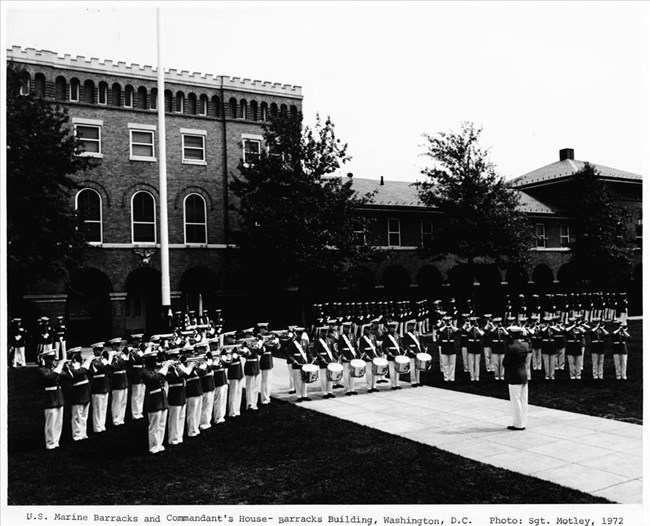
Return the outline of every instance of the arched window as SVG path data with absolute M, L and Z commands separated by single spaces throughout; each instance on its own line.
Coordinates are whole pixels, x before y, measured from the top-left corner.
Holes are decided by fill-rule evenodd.
M 150 103 L 150 109 L 155 110 L 157 109 L 157 104 L 158 92 L 157 88 L 152 88 L 151 92 Z
M 35 90 L 36 96 L 40 98 L 44 98 L 45 96 L 45 76 L 41 73 L 37 73 L 35 76 Z
M 206 116 L 207 116 L 208 100 L 207 96 L 205 95 L 201 95 L 199 101 L 199 106 L 198 111 L 199 115 Z
M 280 108 L 280 112 L 281 116 L 286 117 L 288 114 L 288 109 L 286 104 L 281 104 Z
M 137 108 L 145 110 L 147 109 L 147 88 L 142 86 L 138 88 L 137 95 Z
M 83 230 L 86 241 L 90 243 L 102 243 L 102 209 L 101 196 L 95 190 L 89 189 L 83 189 L 77 193 L 75 207 L 80 217 L 83 221 Z
M 196 115 L 197 103 L 197 99 L 195 94 L 191 92 L 188 96 L 188 113 L 191 115 Z
M 121 100 L 122 92 L 120 84 L 116 83 L 115 82 L 112 86 L 111 93 L 111 105 L 117 107 L 121 106 L 122 102 Z
M 180 91 L 176 93 L 176 105 L 175 109 L 177 113 L 184 113 L 184 108 L 185 100 L 184 93 Z
M 124 106 L 128 108 L 132 108 L 133 106 L 134 93 L 134 89 L 132 85 L 127 85 L 126 87 L 125 85 L 124 96 Z
M 240 118 L 246 120 L 248 117 L 247 112 L 248 114 L 247 107 L 247 102 L 245 99 L 241 99 L 240 104 Z
M 93 80 L 86 80 L 84 83 L 83 98 L 83 102 L 90 104 L 95 104 L 95 86 Z
M 165 90 L 165 112 L 167 112 L 171 113 L 173 110 L 173 96 L 171 91 L 169 90 Z
M 72 78 L 70 82 L 70 101 L 74 102 L 78 102 L 80 99 L 80 81 L 76 78 Z
M 276 103 L 272 103 L 270 109 L 270 113 L 273 118 L 277 117 L 278 113 L 278 107 Z
M 108 86 L 106 82 L 100 82 L 99 85 L 99 90 L 98 103 L 101 105 L 105 105 L 107 104 L 108 94 Z
M 133 195 L 132 202 L 132 239 L 133 243 L 156 243 L 156 222 L 155 199 L 149 192 L 141 191 Z
M 268 106 L 266 102 L 262 102 L 260 106 L 261 112 L 261 120 L 265 122 L 268 120 Z
M 56 100 L 66 101 L 66 80 L 63 76 L 58 76 L 55 81 L 55 96 Z
M 250 106 L 250 119 L 254 121 L 258 121 L 258 105 L 256 101 L 251 101 Z
M 296 106 L 295 105 L 291 105 L 290 108 L 290 116 L 294 118 L 298 116 L 298 110 Z
M 184 201 L 185 244 L 207 244 L 207 239 L 206 207 L 204 198 L 197 194 L 189 194 Z
M 24 71 L 23 71 L 20 76 L 20 94 L 25 96 L 30 94 L 30 76 L 28 72 Z
M 212 97 L 212 102 L 211 115 L 214 117 L 219 118 L 221 114 L 221 103 L 219 97 L 215 96 Z
M 230 98 L 229 103 L 229 117 L 233 119 L 237 118 L 237 102 L 235 98 Z

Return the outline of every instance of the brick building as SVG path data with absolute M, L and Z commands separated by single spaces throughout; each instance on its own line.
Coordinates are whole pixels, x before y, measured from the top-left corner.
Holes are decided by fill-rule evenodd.
M 353 269 L 351 286 L 340 286 L 344 281 L 333 275 L 327 296 L 313 297 L 289 287 L 284 298 L 252 298 L 245 293 L 237 260 L 237 249 L 229 242 L 235 217 L 229 209 L 229 180 L 238 173 L 238 163 L 254 160 L 263 147 L 262 123 L 276 113 L 302 111 L 302 92 L 299 86 L 170 70 L 165 75 L 165 96 L 170 260 L 170 276 L 173 308 L 230 308 L 231 319 L 248 320 L 263 312 L 278 322 L 294 321 L 303 304 L 316 300 L 345 299 L 399 299 L 456 294 L 467 277 L 455 260 L 431 262 L 421 259 L 416 250 L 427 239 L 440 212 L 422 206 L 415 187 L 407 182 L 354 178 L 354 188 L 361 193 L 376 191 L 373 202 L 358 212 L 376 218 L 372 231 L 350 233 L 386 250 L 386 258 L 377 266 Z M 84 213 L 88 245 L 82 270 L 58 283 L 30 283 L 20 313 L 68 317 L 72 340 L 83 344 L 100 337 L 154 330 L 160 315 L 160 274 L 158 204 L 157 76 L 154 68 L 14 47 L 7 52 L 7 59 L 25 69 L 23 89 L 67 108 L 74 131 L 86 145 L 85 155 L 99 159 L 99 167 L 78 176 L 80 188 L 72 198 L 77 209 Z M 503 296 L 507 291 L 564 289 L 574 286 L 575 274 L 568 264 L 571 227 L 553 199 L 569 175 L 583 166 L 569 149 L 560 151 L 560 160 L 511 181 L 521 196 L 521 206 L 535 225 L 537 238 L 532 267 L 504 270 L 485 264 L 476 280 L 486 297 Z M 628 211 L 629 243 L 641 245 L 641 176 L 595 164 Z M 641 253 L 639 249 L 629 290 L 640 293 Z M 286 307 L 284 313 L 277 309 L 278 300 Z

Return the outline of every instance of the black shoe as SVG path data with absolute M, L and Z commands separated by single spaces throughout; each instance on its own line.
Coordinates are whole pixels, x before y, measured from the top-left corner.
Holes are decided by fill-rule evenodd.
M 299 397 L 298 399 L 297 397 L 297 402 L 302 402 L 303 400 L 303 398 Z
M 354 395 L 358 395 L 358 392 L 354 391 L 350 394 Z
M 301 400 L 304 401 L 311 401 L 312 399 L 308 397 L 305 397 Z
M 509 426 L 506 428 L 509 430 L 515 430 L 519 431 L 521 430 L 525 430 L 525 427 L 521 427 Z
M 335 389 L 338 389 L 343 388 L 345 387 L 341 384 L 336 384 L 332 387 Z
M 378 380 L 377 379 L 377 383 L 388 383 L 388 380 L 382 379 Z
M 352 394 L 352 392 L 347 392 L 346 391 L 345 396 L 351 396 Z
M 390 388 L 392 389 L 390 390 L 396 390 L 399 388 L 395 386 L 394 386 Z
M 411 384 L 411 387 L 417 387 L 420 385 L 416 383 L 417 384 Z
M 403 388 L 400 386 L 396 386 L 395 389 L 400 390 Z
M 295 388 L 294 390 L 290 390 L 289 389 L 288 394 L 295 394 L 296 392 Z

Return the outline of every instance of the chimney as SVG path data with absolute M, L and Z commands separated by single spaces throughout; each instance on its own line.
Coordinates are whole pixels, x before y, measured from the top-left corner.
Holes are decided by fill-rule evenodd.
M 380 186 L 383 186 L 384 184 L 384 178 L 383 176 L 384 175 L 380 176 Z
M 353 174 L 352 172 L 348 172 L 347 175 L 347 177 L 351 179 L 353 178 Z
M 574 150 L 571 148 L 565 148 L 559 151 L 560 161 L 569 160 L 574 160 Z

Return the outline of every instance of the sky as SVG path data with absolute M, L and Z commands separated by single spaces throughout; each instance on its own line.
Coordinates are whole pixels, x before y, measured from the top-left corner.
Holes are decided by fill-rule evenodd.
M 557 161 L 560 148 L 573 148 L 577 159 L 642 174 L 649 170 L 647 147 L 650 143 L 650 2 L 244 2 L 197 2 L 86 2 L 56 3 L 2 2 L 3 50 L 14 45 L 130 63 L 156 65 L 156 6 L 161 6 L 163 67 L 278 82 L 302 86 L 305 122 L 312 125 L 316 114 L 332 117 L 338 138 L 347 143 L 353 160 L 342 168 L 357 177 L 409 181 L 423 178 L 420 171 L 433 163 L 425 154 L 425 135 L 459 130 L 464 120 L 483 127 L 482 141 L 499 173 L 508 179 Z

